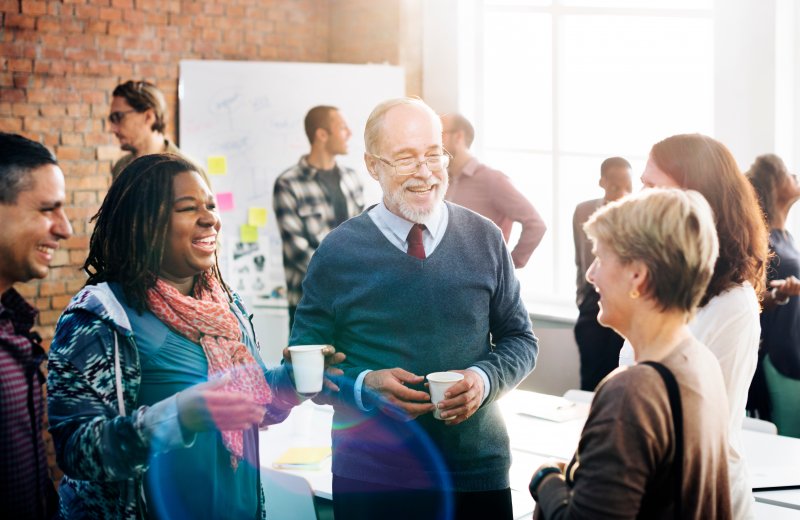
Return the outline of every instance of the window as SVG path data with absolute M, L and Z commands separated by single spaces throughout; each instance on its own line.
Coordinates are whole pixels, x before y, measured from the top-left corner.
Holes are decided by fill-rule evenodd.
M 475 12 L 476 55 L 463 57 L 474 60 L 475 90 L 476 155 L 484 162 L 505 172 L 532 202 L 548 223 L 548 232 L 527 266 L 518 272 L 526 301 L 551 305 L 574 306 L 575 281 L 572 216 L 577 203 L 604 195 L 598 185 L 600 163 L 607 157 L 621 155 L 632 163 L 635 191 L 651 145 L 672 134 L 696 132 L 713 134 L 713 11 L 712 0 L 478 0 Z

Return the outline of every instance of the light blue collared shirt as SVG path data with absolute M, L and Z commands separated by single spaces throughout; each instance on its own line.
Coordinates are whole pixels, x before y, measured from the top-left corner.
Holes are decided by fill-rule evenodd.
M 386 238 L 396 247 L 404 252 L 408 250 L 407 237 L 414 223 L 407 220 L 391 212 L 382 201 L 370 210 L 367 214 Z M 449 214 L 444 202 L 440 202 L 422 223 L 427 227 L 423 233 L 423 245 L 427 257 L 432 254 L 443 238 L 449 219 Z M 362 401 L 362 389 L 364 377 L 372 370 L 364 370 L 357 378 L 354 386 L 355 400 L 358 407 L 364 411 L 369 411 Z M 483 403 L 490 391 L 490 383 L 487 373 L 477 366 L 467 368 L 480 375 L 484 382 Z

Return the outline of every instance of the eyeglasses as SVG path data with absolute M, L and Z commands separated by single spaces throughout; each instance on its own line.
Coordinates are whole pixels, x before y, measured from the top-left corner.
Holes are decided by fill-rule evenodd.
M 419 167 L 424 163 L 430 172 L 437 172 L 446 168 L 449 164 L 451 157 L 449 153 L 445 152 L 444 154 L 440 154 L 427 156 L 421 161 L 411 158 L 391 162 L 380 156 L 373 154 L 369 154 L 389 166 L 393 167 L 396 176 L 410 176 L 415 174 L 419 171 Z
M 126 115 L 132 112 L 136 112 L 136 110 L 132 109 L 125 111 L 117 111 L 110 113 L 108 117 L 108 121 L 113 124 L 120 124 Z

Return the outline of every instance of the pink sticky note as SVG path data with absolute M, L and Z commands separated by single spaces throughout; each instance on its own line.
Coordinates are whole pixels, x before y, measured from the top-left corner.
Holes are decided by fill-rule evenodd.
M 234 200 L 232 192 L 224 192 L 216 194 L 218 209 L 221 212 L 225 212 L 230 211 L 234 209 Z

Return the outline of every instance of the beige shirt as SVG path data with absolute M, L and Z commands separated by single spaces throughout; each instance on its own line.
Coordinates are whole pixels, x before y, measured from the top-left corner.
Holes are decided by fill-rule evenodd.
M 675 462 L 675 435 L 666 386 L 656 370 L 646 364 L 618 368 L 604 379 L 599 385 L 572 464 L 577 464 L 571 484 L 562 477 L 548 478 L 539 488 L 539 505 L 546 518 L 674 518 L 674 506 L 669 470 Z M 728 519 L 732 516 L 727 461 L 728 403 L 719 364 L 711 352 L 694 338 L 688 338 L 661 362 L 672 372 L 678 382 L 682 402 L 684 439 L 682 501 L 683 518 L 699 519 Z
M 189 158 L 183 154 L 177 146 L 167 139 L 164 139 L 164 153 L 170 153 L 178 156 L 194 165 L 209 187 L 211 187 L 211 184 L 206 174 L 202 168 Z M 129 164 L 133 162 L 136 157 L 131 153 L 129 153 L 120 158 L 112 167 L 111 171 L 112 177 L 112 183 L 119 175 Z

